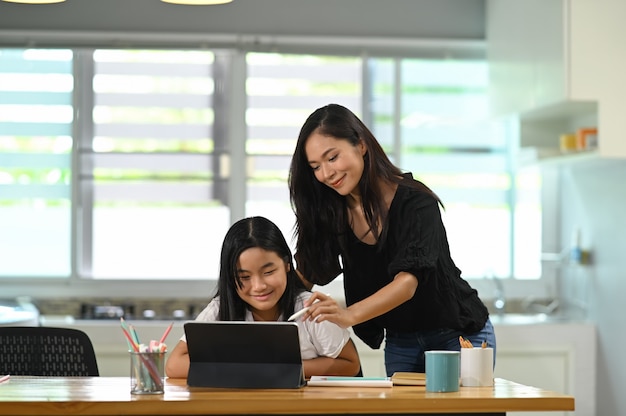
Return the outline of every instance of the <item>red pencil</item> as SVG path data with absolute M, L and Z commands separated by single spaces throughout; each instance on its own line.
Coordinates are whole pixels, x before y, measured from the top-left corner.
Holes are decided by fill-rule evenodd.
M 166 329 L 160 340 L 160 342 L 162 345 L 169 334 L 173 326 L 173 321 Z

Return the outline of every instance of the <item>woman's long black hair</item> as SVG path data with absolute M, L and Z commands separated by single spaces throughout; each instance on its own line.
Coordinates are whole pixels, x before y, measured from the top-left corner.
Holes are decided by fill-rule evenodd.
M 224 239 L 221 252 L 217 295 L 220 299 L 218 320 L 223 321 L 239 321 L 244 320 L 248 304 L 241 299 L 237 293 L 237 288 L 242 286 L 241 281 L 237 272 L 237 265 L 241 253 L 250 248 L 260 248 L 264 250 L 274 252 L 289 266 L 286 289 L 278 304 L 279 309 L 285 320 L 294 312 L 296 297 L 305 289 L 294 268 L 291 251 L 280 229 L 271 221 L 264 217 L 256 216 L 239 220 L 230 227 Z
M 309 164 L 305 149 L 306 141 L 314 132 L 341 140 L 346 140 L 355 147 L 362 141 L 367 149 L 364 158 L 364 169 L 359 185 L 364 214 L 370 229 L 377 241 L 385 240 L 385 235 L 379 235 L 378 231 L 386 220 L 387 212 L 381 187 L 381 180 L 390 183 L 399 183 L 403 177 L 403 172 L 392 163 L 372 133 L 358 117 L 348 109 L 338 104 L 329 104 L 314 111 L 306 120 L 300 131 L 290 168 L 289 179 L 290 200 L 296 216 L 295 235 L 297 239 L 296 250 L 296 258 L 298 269 L 308 281 L 318 284 L 326 284 L 337 276 L 341 271 L 339 256 L 345 240 L 346 233 L 349 229 L 346 198 L 317 180 Z M 432 194 L 431 190 L 417 180 L 410 184 Z

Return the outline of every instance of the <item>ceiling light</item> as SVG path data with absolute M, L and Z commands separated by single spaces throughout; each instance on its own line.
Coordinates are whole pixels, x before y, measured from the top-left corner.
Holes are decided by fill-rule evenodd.
M 2 1 L 14 3 L 35 4 L 45 4 L 60 3 L 66 1 L 64 0 L 4 0 Z
M 234 0 L 160 0 L 167 3 L 187 5 L 211 5 L 224 4 L 232 2 Z

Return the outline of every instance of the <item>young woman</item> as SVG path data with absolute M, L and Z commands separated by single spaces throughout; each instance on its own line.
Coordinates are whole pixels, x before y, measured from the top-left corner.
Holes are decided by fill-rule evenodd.
M 222 248 L 217 293 L 195 321 L 284 321 L 296 311 L 302 309 L 304 301 L 311 296 L 295 272 L 291 252 L 280 229 L 265 217 L 244 218 L 232 225 L 225 237 Z M 297 322 L 305 376 L 320 375 L 338 375 L 353 376 L 360 372 L 360 362 L 357 351 L 347 330 L 329 322 L 298 321 Z M 170 377 L 186 378 L 189 370 L 189 358 L 186 340 L 184 335 L 169 355 L 166 364 L 166 374 Z
M 311 307 L 303 319 L 319 322 L 330 321 L 346 328 L 352 326 L 356 334 L 372 348 L 379 348 L 385 338 L 385 365 L 388 376 L 398 371 L 424 372 L 424 351 L 436 349 L 460 350 L 459 337 L 463 336 L 478 346 L 484 341 L 495 349 L 496 340 L 487 309 L 476 293 L 464 279 L 452 260 L 440 211 L 441 201 L 428 187 L 392 164 L 371 132 L 351 111 L 339 105 L 331 104 L 313 111 L 301 129 L 291 164 L 289 183 L 291 200 L 297 219 L 295 231 L 297 239 L 296 259 L 298 272 L 310 289 L 314 284 L 325 285 L 342 272 L 347 308 L 343 308 L 331 298 L 316 292 L 304 304 Z

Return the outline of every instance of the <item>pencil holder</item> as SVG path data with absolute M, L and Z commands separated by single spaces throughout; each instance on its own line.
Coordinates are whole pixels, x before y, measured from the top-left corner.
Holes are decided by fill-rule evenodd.
M 461 385 L 467 387 L 480 387 L 493 386 L 494 382 L 493 363 L 493 348 L 461 348 L 460 363 Z
M 164 394 L 164 370 L 165 352 L 136 352 L 130 351 L 131 389 L 131 394 Z

